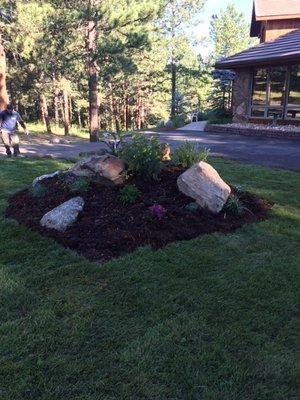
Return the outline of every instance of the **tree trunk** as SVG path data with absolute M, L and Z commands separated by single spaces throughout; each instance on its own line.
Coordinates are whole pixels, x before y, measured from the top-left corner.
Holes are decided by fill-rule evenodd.
M 137 129 L 140 130 L 141 130 L 142 119 L 141 118 L 141 99 L 139 95 L 138 94 L 137 109 Z
M 72 126 L 73 114 L 73 110 L 72 99 L 70 95 L 69 97 L 69 112 L 70 126 Z
M 176 87 L 177 69 L 176 64 L 174 58 L 172 58 L 171 65 L 171 86 L 172 84 L 171 91 L 171 114 L 170 116 L 172 120 L 173 120 L 176 115 Z
M 46 126 L 46 130 L 48 134 L 52 134 L 51 125 L 48 112 L 48 107 L 45 95 L 41 93 L 40 96 L 40 105 L 41 119 L 45 126 Z
M 81 111 L 79 107 L 77 110 L 78 121 L 78 125 L 81 130 L 82 128 L 82 124 Z
M 89 98 L 89 123 L 90 141 L 97 141 L 97 137 L 99 128 L 98 123 L 98 82 L 97 69 L 95 57 L 96 50 L 97 30 L 98 28 L 96 20 L 89 20 L 87 28 L 86 43 L 86 47 L 88 54 L 88 61 L 87 70 L 88 76 Z M 88 0 L 88 12 L 91 17 L 92 14 L 92 9 L 95 4 L 95 0 Z
M 58 89 L 56 89 L 54 95 L 54 112 L 55 124 L 58 126 L 60 122 L 59 113 L 59 94 L 60 94 Z
M 6 56 L 3 45 L 2 44 L 2 38 L 0 33 L 0 110 L 4 110 L 9 102 L 9 100 L 6 85 Z
M 63 90 L 63 100 L 64 118 L 64 134 L 67 135 L 69 134 L 70 122 L 69 103 L 69 99 L 68 92 L 65 90 Z

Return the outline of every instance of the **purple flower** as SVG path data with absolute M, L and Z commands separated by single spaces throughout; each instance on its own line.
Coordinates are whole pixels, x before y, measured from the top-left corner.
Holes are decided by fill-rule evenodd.
M 153 216 L 159 219 L 162 219 L 165 214 L 166 214 L 167 210 L 162 206 L 158 204 L 154 204 L 153 206 L 149 207 L 149 211 L 151 212 Z

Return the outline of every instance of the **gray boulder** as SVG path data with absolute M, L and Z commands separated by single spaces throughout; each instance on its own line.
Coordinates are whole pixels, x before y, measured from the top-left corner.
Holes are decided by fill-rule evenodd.
M 214 213 L 220 212 L 227 200 L 231 192 L 230 187 L 221 178 L 216 170 L 209 164 L 205 162 L 200 162 L 187 170 L 178 177 L 177 184 L 180 191 L 192 198 L 202 207 L 206 207 Z
M 112 155 L 109 154 L 101 156 L 93 156 L 78 162 L 71 168 L 70 172 L 78 176 L 82 176 L 87 177 L 91 179 L 96 179 L 100 177 L 105 178 L 111 181 L 116 184 L 120 184 L 123 183 L 123 177 L 122 175 L 125 169 L 125 166 L 122 160 Z
M 43 216 L 40 222 L 40 225 L 49 229 L 54 229 L 58 231 L 63 232 L 77 220 L 79 213 L 83 210 L 84 204 L 84 200 L 80 197 L 76 197 L 69 200 L 50 211 Z
M 56 172 L 50 174 L 46 174 L 38 177 L 34 179 L 32 183 L 32 187 L 33 187 L 37 184 L 42 182 L 44 180 L 53 178 L 59 175 L 60 173 L 60 171 L 56 171 Z

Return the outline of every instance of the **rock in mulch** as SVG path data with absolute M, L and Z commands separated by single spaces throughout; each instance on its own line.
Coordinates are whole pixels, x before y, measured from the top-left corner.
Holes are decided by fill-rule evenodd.
M 84 160 L 80 161 L 73 166 L 70 171 L 74 174 L 78 176 L 82 176 L 87 177 L 91 179 L 102 177 L 108 179 L 116 184 L 120 184 L 123 183 L 123 179 L 122 175 L 125 170 L 125 166 L 122 160 L 117 157 L 107 154 L 109 155 L 98 156 L 94 156 Z
M 56 172 L 50 174 L 46 174 L 38 177 L 34 179 L 32 183 L 32 187 L 36 186 L 36 184 L 40 183 L 44 180 L 46 179 L 50 179 L 55 177 L 59 175 L 60 173 L 60 171 L 56 171 Z
M 162 161 L 170 161 L 171 159 L 170 155 L 171 151 L 170 146 L 166 143 L 162 143 L 161 145 L 163 154 L 162 155 Z
M 206 207 L 215 214 L 221 211 L 231 192 L 230 187 L 221 178 L 216 170 L 209 164 L 205 162 L 200 162 L 187 170 L 178 177 L 177 184 L 180 191 L 192 198 L 202 207 Z
M 40 225 L 49 229 L 54 229 L 58 231 L 63 232 L 77 220 L 79 213 L 83 210 L 84 204 L 84 200 L 80 197 L 76 197 L 67 201 L 45 214 L 40 221 Z

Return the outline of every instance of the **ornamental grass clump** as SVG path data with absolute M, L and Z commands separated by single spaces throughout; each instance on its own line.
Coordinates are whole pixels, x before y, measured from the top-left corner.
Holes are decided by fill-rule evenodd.
M 87 192 L 90 186 L 90 182 L 87 178 L 81 177 L 78 178 L 72 182 L 71 181 L 68 185 L 68 188 L 71 193 L 78 193 Z
M 240 216 L 246 212 L 247 211 L 249 211 L 241 201 L 240 199 L 239 199 L 235 196 L 230 196 L 225 204 L 223 209 L 224 211 L 236 216 Z
M 133 185 L 129 185 L 120 189 L 119 200 L 124 204 L 134 204 L 137 200 L 140 194 L 139 190 Z
M 162 158 L 163 154 L 163 150 L 159 143 L 157 139 L 153 137 L 149 138 L 146 138 L 140 135 L 134 135 L 131 142 L 125 143 L 120 153 L 120 158 L 124 161 L 128 168 L 129 173 L 140 176 L 146 180 L 152 180 L 150 179 L 158 180 L 160 173 L 163 167 Z
M 202 161 L 207 161 L 207 159 L 209 155 L 210 150 L 208 149 L 199 150 L 195 144 L 186 141 L 186 142 L 174 151 L 172 158 L 173 163 L 177 166 L 181 166 L 184 168 L 188 168 Z

